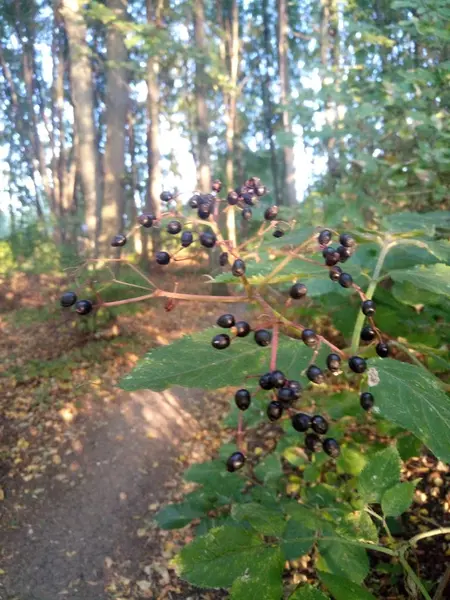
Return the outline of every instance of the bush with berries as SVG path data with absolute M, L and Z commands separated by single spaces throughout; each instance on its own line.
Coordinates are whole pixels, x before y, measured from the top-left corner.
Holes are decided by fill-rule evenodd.
M 373 557 L 392 560 L 402 568 L 404 579 L 398 583 L 414 597 L 430 599 L 435 582 L 422 581 L 413 562 L 413 549 L 425 539 L 450 533 L 450 528 L 434 527 L 408 537 L 402 534 L 399 517 L 410 508 L 418 480 L 406 480 L 402 463 L 426 449 L 444 462 L 450 460 L 450 405 L 441 376 L 449 369 L 444 326 L 449 307 L 450 285 L 449 249 L 450 213 L 405 213 L 374 217 L 369 227 L 339 228 L 314 227 L 283 207 L 271 206 L 266 200 L 267 188 L 254 176 L 239 187 L 221 195 L 221 182 L 215 180 L 210 194 L 194 193 L 185 210 L 177 213 L 172 192 L 160 194 L 165 209 L 160 220 L 149 214 L 141 215 L 131 234 L 139 228 L 163 227 L 180 242 L 176 251 L 158 250 L 154 261 L 165 269 L 183 258 L 196 246 L 208 252 L 218 247 L 213 275 L 216 283 L 228 284 L 229 296 L 193 294 L 160 289 L 145 276 L 152 289 L 147 295 L 111 302 L 77 298 L 73 292 L 64 293 L 60 304 L 85 316 L 100 307 L 160 298 L 173 302 L 228 302 L 230 311 L 217 316 L 216 326 L 152 350 L 122 382 L 123 390 L 151 389 L 159 392 L 174 385 L 211 390 L 228 390 L 231 410 L 223 425 L 235 431 L 214 460 L 189 467 L 184 477 L 199 486 L 180 503 L 166 506 L 155 517 L 161 528 L 181 528 L 196 521 L 198 536 L 180 552 L 174 563 L 179 576 L 200 587 L 229 589 L 232 600 L 327 600 L 366 600 L 375 598 L 365 584 Z M 249 235 L 237 245 L 225 239 L 219 225 L 221 212 L 239 212 Z M 298 558 L 308 555 L 317 576 L 315 586 L 298 577 Z M 248 303 L 248 318 L 238 319 L 232 307 Z M 123 248 L 129 236 L 117 234 L 111 245 Z M 273 444 L 257 445 L 271 428 Z

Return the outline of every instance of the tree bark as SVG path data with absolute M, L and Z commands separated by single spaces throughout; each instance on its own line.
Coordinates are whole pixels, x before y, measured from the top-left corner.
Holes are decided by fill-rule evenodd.
M 271 63 L 270 34 L 268 4 L 268 0 L 263 0 L 262 6 L 263 18 L 264 60 L 261 60 L 261 65 L 265 63 L 265 71 L 262 83 L 262 95 L 264 111 L 264 119 L 266 132 L 266 136 L 269 141 L 270 160 L 272 175 L 275 201 L 277 205 L 282 203 L 279 187 L 279 174 L 273 127 L 273 105 L 271 97 L 271 80 L 269 70 Z
M 195 78 L 195 86 L 198 140 L 198 179 L 199 189 L 203 192 L 209 192 L 211 188 L 210 155 L 208 139 L 208 112 L 206 100 L 205 62 L 206 58 L 204 1 L 205 0 L 194 0 L 194 28 L 195 46 L 200 56 L 196 59 Z
M 277 0 L 278 4 L 278 49 L 280 92 L 280 102 L 282 106 L 282 124 L 285 137 L 283 141 L 284 173 L 284 196 L 288 205 L 295 205 L 297 201 L 296 197 L 295 174 L 293 140 L 293 134 L 290 116 L 287 106 L 290 93 L 290 83 L 288 65 L 288 17 L 286 0 Z
M 91 63 L 86 38 L 87 28 L 81 10 L 81 0 L 62 0 L 61 11 L 66 27 L 68 39 L 70 58 L 71 95 L 74 107 L 75 126 L 79 142 L 78 155 L 80 160 L 78 165 L 83 193 L 90 254 L 98 256 L 98 234 L 97 211 L 100 204 L 100 173 L 98 156 L 96 146 L 96 134 L 94 118 L 94 100 Z
M 125 132 L 128 103 L 128 71 L 126 63 L 128 57 L 123 34 L 114 21 L 108 25 L 106 35 L 107 61 L 105 94 L 106 114 L 106 136 L 104 160 L 104 184 L 101 220 L 101 231 L 99 239 L 99 247 L 102 255 L 113 255 L 120 254 L 120 249 L 116 253 L 110 246 L 111 239 L 118 233 L 122 233 L 123 223 L 124 200 L 125 158 Z M 119 22 L 126 20 L 127 0 L 107 0 L 107 6 L 112 11 Z

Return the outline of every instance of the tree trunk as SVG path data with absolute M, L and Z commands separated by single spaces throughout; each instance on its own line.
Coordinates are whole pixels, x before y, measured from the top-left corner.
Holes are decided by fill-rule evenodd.
M 160 134 L 159 123 L 160 101 L 159 68 L 159 61 L 157 56 L 150 53 L 147 63 L 147 86 L 148 90 L 147 103 L 147 117 L 148 121 L 147 132 L 147 157 L 148 181 L 146 199 L 146 209 L 158 219 L 161 214 L 161 205 L 159 196 L 162 190 L 162 180 L 160 162 L 161 157 L 160 150 Z M 163 10 L 163 0 L 147 0 L 147 22 L 156 25 L 160 23 Z M 148 246 L 148 232 L 142 230 L 142 256 L 145 266 L 149 265 Z M 160 247 L 160 233 L 158 229 L 152 228 L 153 253 Z
M 262 81 L 262 95 L 264 111 L 264 120 L 267 137 L 269 141 L 270 159 L 273 183 L 275 202 L 278 205 L 282 203 L 279 187 L 279 179 L 278 166 L 273 127 L 273 106 L 270 89 L 272 84 L 269 71 L 271 64 L 270 31 L 268 5 L 268 0 L 263 0 L 262 8 L 263 14 L 264 59 L 260 64 L 265 64 L 265 70 L 264 77 Z
M 278 49 L 279 69 L 280 91 L 280 102 L 282 106 L 282 121 L 283 131 L 285 138 L 283 141 L 284 171 L 284 186 L 286 203 L 291 206 L 296 204 L 295 168 L 294 163 L 293 135 L 290 117 L 287 105 L 290 93 L 290 88 L 288 64 L 288 17 L 286 0 L 277 0 L 278 4 Z
M 97 215 L 97 208 L 100 203 L 100 189 L 99 164 L 96 146 L 96 135 L 94 117 L 94 100 L 91 63 L 86 38 L 86 24 L 82 15 L 79 0 L 62 0 L 61 13 L 65 22 L 69 46 L 71 91 L 74 108 L 75 125 L 79 142 L 78 154 L 80 162 L 78 166 L 83 192 L 86 222 L 89 240 L 89 252 L 96 257 L 98 253 L 97 234 L 98 230 Z
M 106 136 L 104 160 L 104 184 L 99 247 L 102 255 L 120 255 L 120 249 L 116 252 L 110 246 L 111 239 L 118 233 L 122 233 L 124 205 L 125 155 L 125 130 L 128 105 L 128 71 L 126 63 L 128 57 L 123 34 L 113 21 L 109 25 L 106 32 L 107 64 L 105 94 L 106 112 Z M 107 0 L 107 6 L 113 12 L 119 23 L 126 18 L 126 0 Z
M 208 139 L 208 112 L 206 100 L 207 90 L 205 78 L 205 68 L 204 64 L 206 57 L 205 30 L 204 0 L 194 0 L 194 24 L 195 46 L 200 56 L 196 59 L 195 80 L 196 109 L 197 113 L 198 149 L 198 179 L 199 189 L 203 192 L 209 192 L 211 188 L 210 155 Z
M 130 106 L 127 115 L 128 151 L 130 159 L 129 186 L 129 191 L 127 211 L 132 225 L 136 225 L 138 216 L 135 199 L 135 195 L 138 185 L 138 177 L 136 161 L 136 148 L 134 127 L 135 127 L 135 116 L 136 111 L 134 106 L 130 102 Z M 135 235 L 132 240 L 132 249 L 140 255 L 142 252 L 142 246 L 141 239 Z

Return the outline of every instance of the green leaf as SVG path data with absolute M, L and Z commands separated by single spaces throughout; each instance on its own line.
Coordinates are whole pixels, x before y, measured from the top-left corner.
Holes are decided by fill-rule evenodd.
M 414 435 L 410 434 L 399 438 L 397 441 L 397 446 L 401 459 L 405 461 L 413 457 L 419 457 L 421 453 L 422 444 L 423 443 L 414 436 Z
M 316 531 L 308 526 L 309 525 L 301 522 L 301 521 L 291 518 L 288 522 L 283 536 L 282 547 L 281 545 L 286 560 L 293 560 L 308 553 L 314 542 L 316 535 Z
M 436 226 L 443 227 L 450 227 L 450 211 L 435 211 L 433 212 L 423 213 L 403 212 L 394 214 L 387 216 L 383 219 L 383 224 L 386 229 L 391 232 L 404 233 L 409 233 L 412 231 L 422 231 L 431 236 L 434 235 Z
M 354 582 L 346 578 L 331 574 L 321 572 L 319 575 L 320 579 L 332 594 L 335 600 L 376 600 L 376 598 L 366 589 L 358 585 Z
M 183 476 L 185 480 L 203 485 L 212 492 L 230 499 L 239 497 L 239 493 L 243 488 L 245 484 L 244 480 L 234 473 L 230 473 L 226 470 L 225 461 L 219 460 L 215 460 L 207 462 L 194 464 L 186 470 Z
M 308 584 L 305 584 L 300 587 L 296 589 L 294 593 L 290 596 L 288 600 L 330 600 L 328 596 L 323 593 L 318 589 Z
M 280 460 L 275 454 L 271 454 L 259 463 L 254 469 L 255 475 L 265 483 L 268 484 L 275 484 L 278 480 L 282 473 L 282 469 L 281 465 Z
M 363 547 L 338 541 L 332 541 L 319 539 L 318 546 L 321 558 L 317 566 L 320 571 L 329 572 L 344 577 L 348 577 L 356 583 L 361 583 L 367 575 L 369 571 L 369 561 L 366 551 Z
M 338 473 L 347 473 L 356 476 L 360 474 L 367 462 L 366 456 L 356 449 L 348 446 L 341 447 L 341 453 L 336 463 Z
M 375 402 L 373 412 L 410 431 L 426 445 L 437 457 L 445 462 L 450 462 L 450 403 L 441 386 L 441 382 L 424 368 L 390 359 L 375 359 L 370 361 L 369 378 L 370 391 L 374 394 Z
M 268 547 L 255 532 L 255 535 L 247 529 L 236 527 L 224 526 L 209 531 L 206 535 L 198 538 L 183 548 L 173 562 L 179 576 L 193 584 L 201 587 L 224 588 L 230 587 L 236 578 L 241 576 L 245 573 L 249 576 L 259 572 L 264 565 L 279 553 L 279 548 Z
M 337 533 L 347 538 L 367 542 L 377 543 L 379 538 L 377 529 L 370 516 L 364 511 L 355 511 L 345 516 L 339 523 L 337 529 Z
M 450 298 L 450 266 L 438 262 L 437 264 L 425 266 L 419 265 L 413 268 L 401 270 L 392 270 L 388 273 L 395 283 L 409 283 L 418 288 L 429 291 L 434 294 L 441 294 Z
M 212 348 L 211 341 L 218 330 L 214 327 L 190 336 L 185 336 L 171 345 L 158 347 L 147 354 L 131 373 L 121 380 L 120 386 L 127 391 L 146 389 L 161 391 L 176 385 L 184 387 L 208 389 L 216 389 L 227 386 L 240 386 L 247 375 L 262 373 L 268 370 L 270 359 L 271 346 L 264 348 L 255 344 L 252 336 L 236 339 L 227 349 L 219 351 Z M 277 360 L 277 365 L 289 378 L 298 379 L 299 372 L 312 356 L 312 349 L 305 346 L 302 341 L 281 336 Z M 318 360 L 323 360 L 327 353 L 327 349 L 323 348 Z
M 399 483 L 385 491 L 382 498 L 381 504 L 384 515 L 394 517 L 400 516 L 403 513 L 409 508 L 413 500 L 415 485 L 413 482 L 405 482 L 403 483 Z
M 361 473 L 358 480 L 358 490 L 363 499 L 366 503 L 379 502 L 385 490 L 398 483 L 400 476 L 400 458 L 396 447 L 389 447 L 371 456 L 370 460 L 364 468 Z
M 266 562 L 259 561 L 250 569 L 234 581 L 231 589 L 230 600 L 279 600 L 282 596 L 283 591 L 282 578 L 284 563 L 280 548 L 272 548 L 265 561 Z
M 253 502 L 249 503 L 237 504 L 232 507 L 231 516 L 237 521 L 247 521 L 255 530 L 264 535 L 277 537 L 281 535 L 286 525 L 286 521 L 282 513 L 278 510 L 272 509 Z

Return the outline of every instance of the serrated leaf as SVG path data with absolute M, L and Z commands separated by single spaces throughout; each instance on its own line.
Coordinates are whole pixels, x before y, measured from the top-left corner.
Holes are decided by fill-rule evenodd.
M 367 457 L 355 448 L 345 446 L 341 448 L 341 453 L 336 463 L 338 473 L 347 473 L 357 477 L 367 463 Z
M 305 584 L 300 587 L 296 589 L 294 593 L 290 596 L 288 600 L 330 600 L 329 597 L 322 592 L 318 589 L 308 584 Z
M 376 598 L 366 589 L 358 585 L 349 579 L 332 574 L 320 572 L 318 577 L 332 594 L 335 600 L 376 600 Z
M 231 589 L 230 600 L 280 600 L 283 591 L 282 576 L 284 563 L 280 548 L 272 548 L 270 553 L 267 557 L 265 562 L 260 561 L 249 570 L 235 580 Z
M 441 382 L 424 368 L 390 359 L 375 359 L 370 361 L 369 378 L 370 391 L 374 394 L 375 401 L 374 412 L 411 432 L 425 444 L 437 457 L 446 462 L 450 462 L 450 403 L 441 386 Z
M 392 270 L 388 273 L 395 283 L 409 283 L 417 288 L 428 291 L 434 294 L 440 294 L 450 298 L 450 266 L 442 263 L 438 263 L 433 265 L 419 265 L 410 269 L 404 269 Z
M 181 528 L 189 524 L 192 520 L 201 516 L 205 513 L 199 508 L 196 509 L 192 507 L 187 503 L 180 503 L 166 506 L 155 515 L 155 520 L 160 528 L 169 530 Z
M 212 492 L 230 499 L 239 497 L 239 493 L 243 488 L 245 484 L 244 480 L 234 473 L 230 473 L 226 470 L 225 461 L 219 460 L 214 460 L 203 463 L 198 463 L 193 465 L 185 471 L 183 476 L 185 480 L 203 485 Z
M 266 372 L 269 367 L 271 348 L 258 346 L 251 335 L 246 338 L 238 338 L 225 350 L 212 349 L 211 340 L 218 333 L 218 328 L 211 328 L 190 336 L 185 336 L 170 345 L 157 348 L 148 353 L 129 375 L 121 379 L 120 386 L 126 390 L 151 389 L 155 391 L 161 391 L 176 385 L 184 387 L 208 389 L 216 389 L 227 386 L 240 386 L 247 375 L 253 375 Z M 281 335 L 277 359 L 277 367 L 283 371 L 288 378 L 298 379 L 300 373 L 312 356 L 312 349 L 305 346 L 301 341 Z M 323 361 L 328 349 L 322 348 L 318 361 Z
M 369 562 L 366 550 L 363 547 L 339 541 L 331 541 L 323 539 L 319 539 L 318 544 L 321 560 L 317 567 L 320 570 L 344 577 L 348 577 L 355 583 L 361 583 L 367 575 L 369 571 Z
M 231 515 L 234 520 L 238 521 L 247 521 L 255 530 L 264 535 L 277 537 L 281 535 L 286 525 L 286 521 L 282 513 L 278 510 L 261 505 L 251 501 L 251 503 L 237 504 L 232 507 Z
M 382 509 L 385 516 L 397 517 L 406 511 L 410 506 L 413 500 L 415 485 L 413 482 L 402 482 L 404 483 L 399 483 L 385 491 L 382 498 L 381 503 Z
M 399 438 L 397 441 L 397 447 L 402 460 L 405 461 L 413 457 L 419 457 L 421 454 L 422 442 L 415 437 L 415 436 L 410 434 Z
M 405 233 L 409 233 L 414 230 L 418 231 L 422 231 L 430 235 L 434 235 L 436 226 L 443 227 L 450 227 L 450 211 L 437 211 L 425 213 L 417 213 L 404 211 L 384 217 L 383 222 L 384 227 L 390 232 Z
M 362 498 L 366 503 L 379 502 L 385 490 L 398 483 L 400 476 L 400 458 L 397 449 L 393 447 L 388 447 L 372 456 L 360 474 L 358 480 L 358 490 Z
M 173 562 L 178 575 L 189 582 L 200 587 L 227 588 L 233 584 L 234 580 L 245 573 L 249 576 L 259 572 L 264 564 L 280 551 L 279 549 L 267 546 L 256 533 L 254 534 L 247 529 L 236 527 L 225 526 L 208 531 L 206 535 L 198 538 L 183 548 Z
M 254 471 L 256 476 L 268 485 L 276 483 L 282 474 L 282 470 L 280 460 L 275 454 L 270 454 L 255 467 Z

